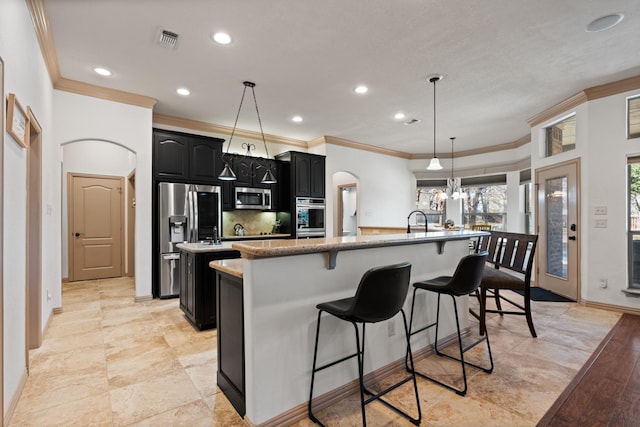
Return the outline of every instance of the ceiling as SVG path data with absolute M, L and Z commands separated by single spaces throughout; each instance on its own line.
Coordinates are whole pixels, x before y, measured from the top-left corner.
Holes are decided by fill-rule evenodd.
M 321 136 L 331 136 L 411 154 L 427 154 L 433 151 L 433 86 L 426 78 L 441 73 L 445 78 L 437 84 L 437 152 L 451 150 L 449 137 L 456 137 L 456 152 L 517 141 L 531 132 L 527 119 L 589 87 L 640 75 L 640 2 L 636 0 L 488 0 L 484 1 L 386 0 L 229 0 L 47 0 L 45 5 L 52 32 L 61 76 L 70 79 L 156 98 L 155 113 L 233 127 L 245 80 L 253 81 L 265 133 L 308 141 Z M 588 23 L 604 15 L 622 12 L 626 17 L 614 28 L 599 32 L 585 32 Z M 250 96 L 246 99 L 237 125 L 241 129 L 260 131 Z M 163 47 L 157 43 L 162 28 L 180 35 L 174 50 Z M 227 31 L 234 41 L 228 45 L 216 45 L 209 36 L 216 31 Z M 398 111 L 421 121 L 409 126 L 393 118 Z M 100 77 L 91 70 L 98 65 L 112 70 L 112 77 Z M 370 90 L 364 95 L 355 95 L 353 88 L 364 83 Z M 176 94 L 177 87 L 188 87 L 192 94 L 186 97 Z M 301 123 L 291 122 L 294 114 L 304 117 Z

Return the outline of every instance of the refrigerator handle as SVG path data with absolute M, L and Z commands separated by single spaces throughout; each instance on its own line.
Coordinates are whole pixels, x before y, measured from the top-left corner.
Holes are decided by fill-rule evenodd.
M 198 203 L 197 192 L 194 185 L 192 186 L 193 190 L 190 193 L 192 197 L 192 210 L 193 208 L 192 216 L 193 220 L 192 222 L 193 238 L 192 242 L 197 242 L 199 237 L 197 232 L 198 228 Z
M 192 188 L 190 184 L 187 191 L 187 198 L 188 218 L 189 216 L 188 225 L 188 242 L 195 242 L 194 229 L 194 222 L 193 203 L 193 199 Z

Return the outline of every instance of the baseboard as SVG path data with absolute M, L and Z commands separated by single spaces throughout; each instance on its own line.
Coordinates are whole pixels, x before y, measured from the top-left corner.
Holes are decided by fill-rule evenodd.
M 244 424 L 250 427 L 275 427 L 291 425 L 307 418 L 308 414 L 308 402 L 304 402 L 273 418 L 258 425 L 254 424 L 245 415 Z M 314 396 L 314 412 L 319 411 L 338 403 L 359 390 L 359 381 L 356 379 L 315 398 Z M 365 386 L 369 386 L 404 368 L 404 357 L 364 375 Z M 434 353 L 432 344 L 418 350 L 412 351 L 414 362 L 421 360 Z M 438 342 L 439 346 L 446 346 L 457 341 L 457 334 L 454 333 Z M 468 329 L 462 332 L 463 336 L 469 333 Z
M 616 305 L 597 302 L 582 300 L 581 304 L 587 307 L 595 308 L 618 312 L 631 314 L 636 315 L 640 315 L 640 309 L 636 308 L 627 307 Z
M 150 301 L 154 300 L 152 295 L 149 295 L 145 296 L 137 296 L 135 297 L 135 301 L 136 303 Z
M 54 307 L 53 310 L 53 314 L 55 315 L 63 313 L 63 307 Z
M 49 316 L 47 321 L 42 331 L 41 337 L 41 341 L 38 346 L 39 348 L 42 343 L 42 342 L 44 339 L 51 324 L 53 316 L 56 314 L 55 311 L 55 309 L 52 309 Z
M 22 374 L 16 390 L 14 394 L 8 404 L 5 410 L 3 425 L 8 426 L 22 394 L 28 378 L 27 372 L 25 367 Z

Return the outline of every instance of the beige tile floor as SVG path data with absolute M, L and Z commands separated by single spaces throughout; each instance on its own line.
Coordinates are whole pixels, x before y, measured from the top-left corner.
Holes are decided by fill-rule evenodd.
M 196 332 L 184 318 L 175 299 L 135 303 L 132 279 L 121 278 L 63 284 L 63 313 L 54 316 L 41 347 L 31 352 L 30 375 L 9 426 L 238 426 L 244 424 L 216 385 L 216 331 Z M 466 397 L 461 397 L 425 380 L 418 380 L 424 426 L 533 426 L 540 419 L 618 319 L 619 314 L 568 303 L 550 303 L 534 302 L 534 320 L 540 337 L 531 339 L 524 318 L 512 316 L 493 316 L 488 321 L 496 369 L 490 376 L 475 370 L 469 370 L 469 391 Z M 317 414 L 331 426 L 361 426 L 358 396 L 354 396 Z M 378 403 L 367 406 L 368 425 L 376 426 L 410 426 L 408 422 Z M 430 372 L 455 372 L 455 368 L 439 357 L 432 356 L 419 362 L 419 367 Z M 389 397 L 410 411 L 415 409 L 410 386 L 402 386 Z M 482 361 L 483 348 L 477 347 L 467 354 Z M 306 419 L 296 423 L 300 427 L 313 425 Z

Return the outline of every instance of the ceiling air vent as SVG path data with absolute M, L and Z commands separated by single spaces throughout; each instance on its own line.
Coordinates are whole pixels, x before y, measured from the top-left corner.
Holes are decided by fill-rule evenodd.
M 159 38 L 158 43 L 162 46 L 166 48 L 171 49 L 175 48 L 178 38 L 178 34 L 175 33 L 168 30 L 161 30 Z

